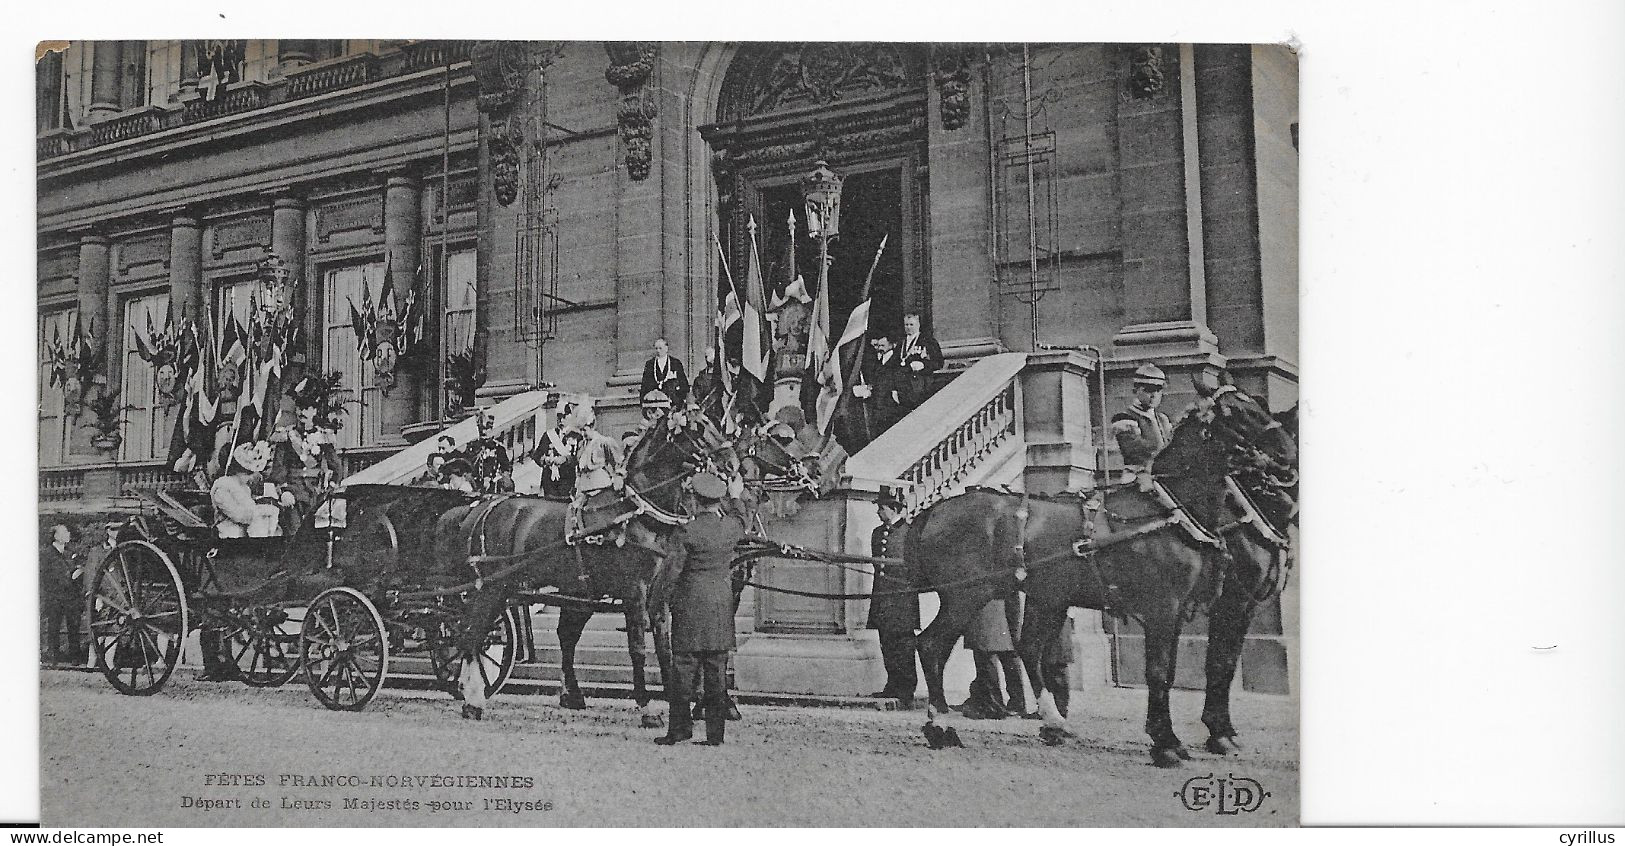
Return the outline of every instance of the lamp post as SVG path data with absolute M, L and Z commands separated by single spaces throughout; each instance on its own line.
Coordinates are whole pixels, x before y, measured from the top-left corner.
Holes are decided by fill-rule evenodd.
M 803 178 L 800 185 L 809 235 L 817 240 L 819 248 L 819 273 L 814 318 L 830 321 L 828 290 L 829 241 L 839 234 L 840 205 L 843 177 L 831 170 L 825 161 L 819 159 L 814 169 Z M 823 329 L 827 339 L 833 331 L 833 326 L 823 325 Z M 809 357 L 816 352 L 811 349 L 809 336 Z M 827 356 L 829 350 L 817 351 Z

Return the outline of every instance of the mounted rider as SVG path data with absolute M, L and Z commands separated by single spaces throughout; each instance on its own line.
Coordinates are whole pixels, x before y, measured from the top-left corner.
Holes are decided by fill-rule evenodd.
M 584 527 L 583 517 L 588 500 L 595 494 L 610 488 L 620 490 L 624 484 L 624 458 L 619 442 L 597 431 L 594 427 L 596 415 L 590 398 L 582 397 L 570 404 L 568 413 L 573 417 L 572 428 L 580 434 L 575 456 L 576 473 L 574 494 L 566 520 L 565 533 L 568 540 Z
M 1172 436 L 1173 426 L 1168 417 L 1158 409 L 1167 383 L 1166 375 L 1155 364 L 1146 363 L 1135 370 L 1132 384 L 1134 399 L 1130 405 L 1113 416 L 1110 429 L 1116 440 L 1127 472 L 1136 476 L 1148 470 L 1152 458 L 1167 445 Z

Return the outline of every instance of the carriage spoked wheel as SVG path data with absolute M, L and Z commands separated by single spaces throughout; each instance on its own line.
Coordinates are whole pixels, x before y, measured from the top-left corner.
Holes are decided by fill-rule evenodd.
M 251 607 L 232 614 L 230 624 L 225 633 L 225 641 L 239 677 L 246 684 L 253 687 L 275 687 L 283 685 L 293 678 L 300 666 L 299 635 L 290 629 L 293 624 L 285 610 L 274 607 Z
M 93 577 L 90 595 L 90 633 L 95 645 L 95 665 L 115 688 L 126 695 L 150 695 L 163 687 L 175 669 L 189 622 L 183 585 L 178 571 L 166 554 L 145 540 L 126 540 L 115 545 Z
M 301 626 L 299 658 L 307 685 L 319 701 L 330 710 L 360 711 L 367 705 L 381 686 L 387 672 L 388 644 L 383 621 L 374 604 L 356 590 L 345 586 L 324 590 L 311 602 Z
M 515 665 L 518 646 L 518 623 L 515 616 L 521 611 L 516 607 L 508 609 L 498 617 L 481 645 L 477 665 L 485 684 L 485 698 L 496 696 L 511 676 Z M 431 663 L 440 687 L 461 699 L 460 676 L 464 664 L 458 650 L 459 634 L 454 626 L 444 626 L 440 632 L 432 636 L 429 646 Z

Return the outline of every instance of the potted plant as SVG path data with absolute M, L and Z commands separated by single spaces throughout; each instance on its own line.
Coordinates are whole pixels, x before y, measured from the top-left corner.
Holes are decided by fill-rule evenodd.
M 486 382 L 486 372 L 476 364 L 473 348 L 447 356 L 444 384 L 447 393 L 446 416 L 450 419 L 459 419 L 466 416 L 475 407 L 477 390 Z
M 122 414 L 134 406 L 119 405 L 120 391 L 116 389 L 107 389 L 103 383 L 85 403 L 85 409 L 90 412 L 91 420 L 84 425 L 95 430 L 90 443 L 99 450 L 110 453 L 118 448 L 122 441 L 121 426 L 128 421 Z

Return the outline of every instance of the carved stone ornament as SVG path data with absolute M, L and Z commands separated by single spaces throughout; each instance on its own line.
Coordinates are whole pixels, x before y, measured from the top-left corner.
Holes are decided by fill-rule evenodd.
M 965 47 L 958 45 L 945 45 L 936 48 L 933 76 L 939 93 L 942 127 L 946 130 L 956 130 L 965 126 L 969 119 L 971 106 L 969 93 L 970 73 L 970 53 Z
M 520 160 L 519 150 L 522 139 L 505 123 L 493 125 L 493 131 L 488 142 L 490 157 L 493 191 L 499 204 L 505 207 L 511 205 L 518 196 Z
M 486 114 L 502 114 L 513 107 L 523 86 L 527 68 L 525 43 L 516 41 L 476 41 L 471 49 L 471 64 L 478 89 L 477 104 L 479 111 Z
M 617 127 L 629 178 L 635 181 L 645 180 L 651 173 L 653 126 L 658 107 L 647 87 L 658 58 L 658 44 L 647 42 L 605 42 L 604 46 L 611 63 L 605 73 L 606 80 L 617 87 L 621 95 L 617 110 Z
M 1132 48 L 1130 53 L 1128 83 L 1131 95 L 1136 99 L 1146 99 L 1155 96 L 1164 89 L 1165 83 L 1163 48 L 1159 46 L 1141 45 Z
M 911 75 L 910 62 L 902 51 L 907 45 L 876 43 L 818 43 L 768 45 L 736 62 L 729 76 L 739 73 L 743 84 L 733 88 L 722 110 L 723 119 L 734 119 L 787 109 L 817 105 L 905 88 L 920 77 Z

